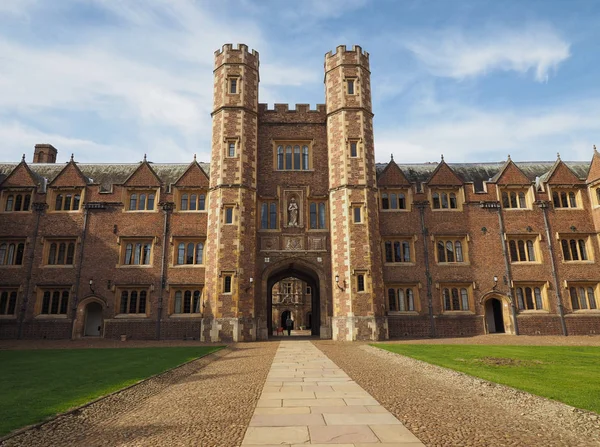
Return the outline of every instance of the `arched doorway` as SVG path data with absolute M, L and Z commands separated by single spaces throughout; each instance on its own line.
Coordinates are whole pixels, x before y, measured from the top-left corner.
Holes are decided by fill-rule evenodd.
M 488 333 L 505 333 L 506 331 L 504 323 L 504 317 L 503 313 L 502 304 L 500 300 L 496 298 L 492 298 L 487 300 L 485 306 L 485 315 L 488 331 Z
M 292 262 L 271 273 L 267 280 L 267 313 L 267 326 L 269 337 L 272 337 L 274 325 L 280 324 L 285 330 L 285 323 L 284 314 L 287 312 L 282 312 L 279 319 L 273 322 L 273 286 L 286 278 L 294 278 L 304 282 L 310 291 L 310 300 L 311 306 L 310 310 L 311 320 L 311 326 L 310 328 L 312 336 L 320 336 L 320 284 L 319 279 L 316 273 L 309 269 L 297 266 Z M 298 319 L 303 319 L 301 315 Z
M 84 336 L 102 336 L 103 314 L 103 309 L 101 304 L 95 301 L 91 301 L 86 305 L 85 310 Z

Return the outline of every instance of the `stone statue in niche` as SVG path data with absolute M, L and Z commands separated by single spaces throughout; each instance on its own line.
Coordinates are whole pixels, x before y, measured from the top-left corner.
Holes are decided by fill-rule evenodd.
M 295 197 L 292 197 L 289 204 L 288 209 L 288 226 L 294 226 L 292 227 L 298 226 L 298 212 L 299 208 L 297 203 Z

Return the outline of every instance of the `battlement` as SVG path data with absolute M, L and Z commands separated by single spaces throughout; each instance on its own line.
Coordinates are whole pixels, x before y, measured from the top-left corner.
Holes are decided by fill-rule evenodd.
M 325 70 L 328 71 L 342 64 L 359 65 L 369 69 L 369 53 L 357 45 L 353 45 L 351 50 L 348 50 L 345 45 L 340 45 L 336 47 L 335 52 L 329 52 L 325 54 Z
M 291 108 L 289 104 L 274 104 L 273 108 L 269 108 L 269 105 L 265 103 L 258 104 L 259 115 L 262 122 L 269 122 L 273 123 L 280 122 L 297 122 L 320 123 L 326 121 L 326 104 L 317 104 L 314 109 L 308 104 L 295 104 Z
M 239 63 L 248 65 L 258 69 L 259 63 L 259 52 L 253 49 L 250 53 L 246 44 L 239 43 L 234 47 L 232 43 L 228 43 L 223 45 L 221 49 L 214 52 L 215 62 L 215 68 L 216 68 L 225 63 Z

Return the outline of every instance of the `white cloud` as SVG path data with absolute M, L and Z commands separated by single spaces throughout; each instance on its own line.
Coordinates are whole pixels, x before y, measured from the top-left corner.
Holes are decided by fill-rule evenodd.
M 551 27 L 535 24 L 518 29 L 502 28 L 490 28 L 468 34 L 460 30 L 447 30 L 430 33 L 426 36 L 408 37 L 404 44 L 434 75 L 461 79 L 478 76 L 494 71 L 514 71 L 520 73 L 534 72 L 535 81 L 546 82 L 552 70 L 556 70 L 559 64 L 570 57 L 570 45 Z

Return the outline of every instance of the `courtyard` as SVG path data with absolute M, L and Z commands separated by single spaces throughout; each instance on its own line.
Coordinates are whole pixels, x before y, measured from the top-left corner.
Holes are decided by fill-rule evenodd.
M 600 401 L 597 384 L 600 337 L 514 337 L 499 335 L 468 338 L 394 341 L 374 346 L 364 343 L 343 343 L 288 336 L 271 342 L 232 344 L 207 356 L 201 357 L 217 348 L 194 342 L 172 342 L 89 340 L 73 341 L 4 341 L 0 346 L 2 383 L 28 382 L 21 387 L 8 387 L 0 399 L 13 409 L 32 407 L 33 400 L 58 412 L 180 364 L 185 364 L 4 440 L 2 446 L 64 445 L 75 446 L 117 445 L 195 445 L 210 446 L 334 444 L 347 446 L 380 445 L 396 446 L 495 445 L 549 446 L 600 445 L 600 425 L 595 402 Z M 43 396 L 54 394 L 61 401 L 50 406 Z M 10 410 L 1 416 L 4 424 L 10 422 Z M 47 363 L 38 372 L 36 362 Z M 440 368 L 436 363 L 453 369 Z

